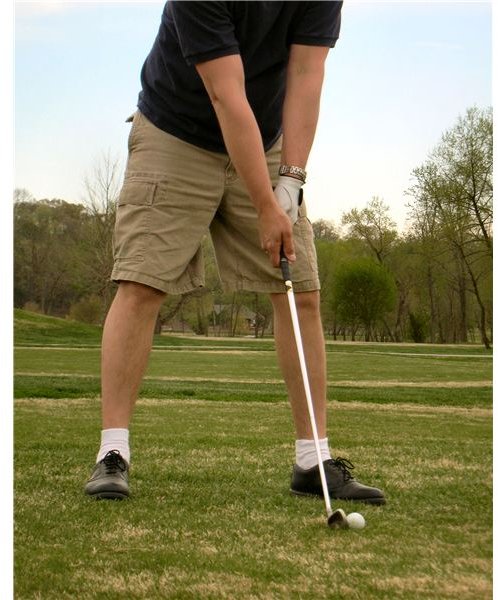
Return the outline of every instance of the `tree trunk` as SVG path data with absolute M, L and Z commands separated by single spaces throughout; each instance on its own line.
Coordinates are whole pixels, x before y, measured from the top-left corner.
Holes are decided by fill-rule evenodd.
M 463 252 L 459 246 L 459 251 L 462 252 L 462 260 L 459 260 L 458 289 L 458 294 L 460 310 L 460 315 L 458 333 L 458 341 L 464 343 L 468 342 L 467 333 L 467 299 L 466 280 L 463 261 L 464 261 Z
M 208 336 L 208 331 L 207 329 L 205 315 L 203 299 L 202 297 L 195 297 L 196 305 L 197 327 L 198 335 L 203 335 Z
M 396 321 L 394 331 L 395 342 L 401 342 L 403 338 L 402 331 L 402 323 L 403 317 L 405 310 L 407 295 L 405 291 L 401 289 L 401 286 L 398 281 L 396 283 L 399 295 L 398 307 L 397 312 Z
M 478 284 L 470 265 L 465 255 L 464 254 L 463 249 L 459 247 L 462 259 L 466 267 L 471 280 L 472 284 L 473 291 L 480 309 L 480 314 L 479 325 L 481 336 L 482 342 L 486 349 L 490 349 L 490 342 L 486 332 L 486 310 L 479 291 Z
M 396 340 L 386 320 L 382 318 L 382 322 L 386 330 L 388 335 L 391 342 L 395 342 Z
M 254 337 L 258 339 L 258 335 L 260 326 L 260 324 L 259 305 L 259 297 L 258 292 L 254 293 L 254 300 L 255 298 L 254 305 L 255 318 Z
M 433 278 L 432 267 L 429 263 L 427 270 L 427 282 L 430 301 L 430 342 L 435 344 L 436 315 L 436 310 L 434 296 L 434 283 Z

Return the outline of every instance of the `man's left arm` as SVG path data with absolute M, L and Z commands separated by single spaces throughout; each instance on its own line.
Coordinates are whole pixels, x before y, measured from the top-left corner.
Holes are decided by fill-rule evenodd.
M 324 66 L 329 48 L 321 46 L 312 46 L 292 44 L 287 70 L 286 89 L 283 111 L 283 138 L 281 159 L 282 165 L 297 167 L 305 169 L 314 138 L 318 121 L 321 93 L 324 75 Z M 274 192 L 281 206 L 287 213 L 293 223 L 297 221 L 298 215 L 298 205 L 303 181 L 297 176 L 287 174 L 280 177 Z
M 286 93 L 283 110 L 283 135 L 282 158 L 283 164 L 305 168 L 315 135 L 319 115 L 320 99 L 324 75 L 325 61 L 330 48 L 321 46 L 312 46 L 293 44 L 291 47 L 287 70 Z

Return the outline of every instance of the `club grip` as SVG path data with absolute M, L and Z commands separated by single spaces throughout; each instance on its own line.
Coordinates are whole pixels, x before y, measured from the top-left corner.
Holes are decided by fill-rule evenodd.
M 291 275 L 289 262 L 282 250 L 280 260 L 280 267 L 281 269 L 284 282 L 289 281 L 291 281 Z

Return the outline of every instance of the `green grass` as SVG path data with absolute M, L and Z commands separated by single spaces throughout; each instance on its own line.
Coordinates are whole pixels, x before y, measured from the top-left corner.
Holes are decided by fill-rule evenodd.
M 16 346 L 59 346 L 98 347 L 101 341 L 102 327 L 33 313 L 19 309 L 14 309 L 14 342 Z M 333 341 L 329 339 L 327 343 L 327 350 L 332 352 L 377 353 L 385 354 L 390 351 L 396 354 L 417 354 L 430 353 L 459 354 L 481 356 L 491 356 L 492 351 L 475 344 L 455 345 L 450 344 L 444 345 L 416 344 L 412 343 L 402 344 L 374 344 L 370 343 Z M 200 336 L 167 334 L 154 336 L 154 348 L 174 348 L 178 350 L 190 351 L 209 348 L 228 349 L 265 350 L 273 351 L 274 347 L 272 338 L 256 339 L 251 337 L 237 338 L 208 338 Z
M 100 345 L 102 330 L 100 326 L 86 324 L 74 321 L 32 313 L 21 309 L 14 309 L 14 342 L 16 346 L 64 346 L 95 347 Z M 183 335 L 157 335 L 154 339 L 154 345 L 160 347 L 171 347 L 175 348 L 182 347 L 189 350 L 198 347 L 205 347 L 207 340 L 210 346 L 217 348 L 249 347 L 253 349 L 273 349 L 273 339 L 235 338 L 206 338 L 201 336 Z
M 492 363 L 491 359 L 471 356 L 448 357 L 411 355 L 375 354 L 343 352 L 327 352 L 329 367 L 329 376 L 335 380 L 347 379 L 425 381 L 433 381 L 438 378 L 453 381 L 469 380 L 478 381 L 490 379 Z M 244 377 L 248 379 L 254 378 L 260 380 L 280 378 L 274 352 L 243 350 L 205 350 L 189 351 L 188 356 L 186 351 L 156 349 L 152 351 L 148 374 L 153 375 L 188 377 L 194 368 L 198 376 L 215 377 L 220 373 L 224 377 Z M 41 350 L 34 348 L 16 348 L 15 357 L 16 369 L 45 372 L 53 370 L 68 373 L 90 374 L 99 369 L 100 348 L 45 348 Z
M 294 497 L 287 493 L 294 446 L 290 414 L 271 341 L 225 340 L 163 336 L 157 338 L 132 425 L 132 499 L 124 502 L 94 502 L 81 492 L 91 470 L 99 440 L 99 328 L 44 317 L 24 315 L 16 314 L 15 391 L 15 599 L 226 599 L 286 598 L 355 600 L 482 599 L 492 598 L 492 363 L 490 354 L 475 346 L 446 346 L 328 343 L 330 437 L 335 454 L 348 457 L 355 465 L 358 479 L 385 489 L 389 503 L 384 507 L 364 507 L 338 501 L 335 506 L 364 513 L 368 526 L 360 532 L 328 530 L 322 501 Z
M 400 386 L 384 388 L 380 387 L 340 387 L 329 385 L 328 399 L 340 402 L 366 402 L 378 404 L 389 404 L 410 403 L 423 406 L 492 407 L 492 396 L 490 387 L 464 388 L 407 388 Z M 269 403 L 278 402 L 287 403 L 286 391 L 283 384 L 267 384 L 261 383 L 257 385 L 203 381 L 165 381 L 146 379 L 142 386 L 140 394 L 142 398 L 169 399 L 193 398 L 206 400 L 230 402 L 234 401 L 261 402 Z M 97 376 L 81 378 L 69 376 L 15 376 L 15 390 L 17 398 L 97 398 L 100 393 L 100 381 Z
M 63 345 L 66 344 L 76 344 L 80 345 L 85 344 L 98 344 L 101 336 L 101 328 L 99 327 L 62 319 L 55 318 L 28 312 L 20 309 L 14 309 L 14 341 L 15 345 L 42 345 L 54 343 Z
M 329 366 L 329 398 L 342 402 L 362 401 L 386 404 L 403 402 L 439 406 L 491 406 L 492 402 L 492 362 L 486 359 L 425 357 L 414 356 L 362 355 L 332 352 L 327 355 Z M 154 350 L 152 354 L 148 372 L 141 390 L 142 397 L 155 398 L 192 398 L 229 401 L 237 400 L 275 402 L 286 401 L 286 394 L 277 366 L 274 354 L 269 352 L 244 352 L 233 354 Z M 61 349 L 19 348 L 15 354 L 16 373 L 14 383 L 16 397 L 44 397 L 63 398 L 96 397 L 100 392 L 99 367 L 99 350 L 84 348 Z
M 377 410 L 370 405 L 331 405 L 330 412 L 335 449 L 357 463 L 358 478 L 384 487 L 389 501 L 385 508 L 361 507 L 368 527 L 360 532 L 335 532 L 327 529 L 322 502 L 291 497 L 287 490 L 293 454 L 292 434 L 287 407 L 282 404 L 205 402 L 197 400 L 139 401 L 133 427 L 132 500 L 119 503 L 90 501 L 81 494 L 98 441 L 97 401 L 87 400 L 19 400 L 16 406 L 16 598 L 28 598 L 401 598 L 491 598 L 491 419 L 487 413 L 395 408 Z M 341 501 L 337 504 L 348 511 L 359 509 Z

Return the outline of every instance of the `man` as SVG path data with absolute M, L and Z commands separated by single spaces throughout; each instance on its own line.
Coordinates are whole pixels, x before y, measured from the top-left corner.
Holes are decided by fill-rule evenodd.
M 366 486 L 351 477 L 349 461 L 331 458 L 326 433 L 326 361 L 320 314 L 318 273 L 312 233 L 301 191 L 306 175 L 305 168 L 316 129 L 326 55 L 338 38 L 342 2 L 193 2 L 169 0 L 165 7 L 157 37 L 141 71 L 142 88 L 129 139 L 129 156 L 123 187 L 119 198 L 115 235 L 115 266 L 111 277 L 120 284 L 105 323 L 102 345 L 102 441 L 94 470 L 85 492 L 96 498 L 123 498 L 129 496 L 128 473 L 130 458 L 128 427 L 151 347 L 154 324 L 165 294 L 182 294 L 204 284 L 200 242 L 209 229 L 213 242 L 220 275 L 226 289 L 268 292 L 273 303 L 275 340 L 279 363 L 288 389 L 296 433 L 296 458 L 290 490 L 297 494 L 321 495 L 318 467 L 285 290 L 278 267 L 282 251 L 292 264 L 294 284 L 322 452 L 331 497 L 381 504 L 385 501 L 381 490 Z

